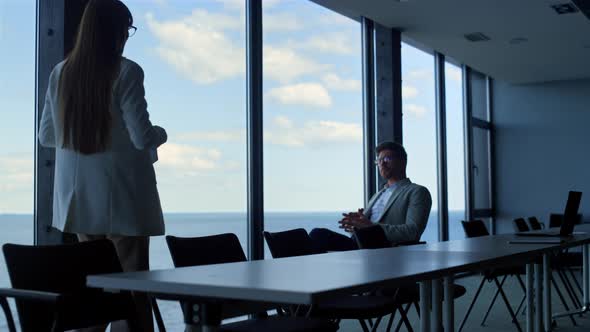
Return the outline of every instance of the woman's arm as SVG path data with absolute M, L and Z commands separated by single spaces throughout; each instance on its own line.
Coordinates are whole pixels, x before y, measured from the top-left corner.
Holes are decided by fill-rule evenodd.
M 158 126 L 154 126 L 149 119 L 149 114 L 147 110 L 147 103 L 145 99 L 144 80 L 144 73 L 140 66 L 132 62 L 131 64 L 121 79 L 121 93 L 120 106 L 122 110 L 122 116 L 129 133 L 132 142 L 137 149 L 141 150 L 149 148 L 156 148 L 167 141 L 167 135 L 165 130 Z
M 50 80 L 50 84 L 48 87 L 45 99 L 45 102 L 40 123 L 39 128 L 38 136 L 39 142 L 42 146 L 50 148 L 55 148 L 56 146 L 55 130 L 53 120 L 53 109 L 50 91 L 51 85 L 51 77 Z

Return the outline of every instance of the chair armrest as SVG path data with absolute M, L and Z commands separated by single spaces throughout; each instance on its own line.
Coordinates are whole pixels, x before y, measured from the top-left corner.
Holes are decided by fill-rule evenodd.
M 426 244 L 426 241 L 404 241 L 406 242 L 401 242 L 396 244 L 395 246 L 406 246 L 411 245 Z
M 49 292 L 32 290 L 21 289 L 7 288 L 0 288 L 0 298 L 12 298 L 32 301 L 43 302 L 57 303 L 61 299 L 63 295 L 61 294 Z

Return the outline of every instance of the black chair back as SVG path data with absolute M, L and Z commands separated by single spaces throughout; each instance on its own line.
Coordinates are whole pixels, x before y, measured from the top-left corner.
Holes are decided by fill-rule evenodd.
M 563 222 L 564 216 L 565 215 L 561 214 L 552 213 L 551 215 L 550 213 L 550 219 L 549 226 L 550 228 L 557 227 L 561 227 L 561 226 Z M 582 214 L 577 214 L 576 217 L 574 224 L 580 224 L 582 221 Z
M 166 236 L 166 241 L 175 267 L 183 267 L 238 262 L 246 261 L 247 259 L 236 235 L 231 233 L 226 233 L 217 235 L 198 237 L 184 237 Z
M 461 221 L 466 237 L 469 238 L 485 236 L 486 236 L 490 235 L 483 221 L 481 220 L 474 220 L 472 221 Z
M 354 237 L 360 249 L 374 249 L 391 247 L 392 243 L 388 240 L 384 231 L 382 227 L 378 225 L 357 229 L 354 234 Z
M 279 258 L 299 256 L 309 255 L 323 253 L 323 251 L 317 249 L 315 246 L 313 241 L 305 229 L 301 228 L 278 232 L 262 232 L 273 258 Z
M 519 232 L 525 232 L 530 231 L 530 227 L 529 226 L 526 222 L 524 218 L 517 218 L 513 220 L 513 223 L 516 231 Z
M 536 217 L 533 216 L 528 218 L 529 224 L 532 230 L 539 230 L 543 229 L 543 226 Z
M 100 289 L 86 288 L 86 279 L 87 275 L 123 272 L 113 243 L 109 240 L 99 240 L 70 244 L 46 246 L 34 246 L 10 244 L 2 245 L 12 288 L 63 294 L 63 300 L 56 305 L 19 299 L 15 299 L 22 331 L 50 331 L 55 323 L 57 330 L 69 330 L 103 324 L 116 320 L 129 319 L 132 325 L 137 329 L 137 317 L 130 293 L 124 292 L 118 294 L 106 293 Z

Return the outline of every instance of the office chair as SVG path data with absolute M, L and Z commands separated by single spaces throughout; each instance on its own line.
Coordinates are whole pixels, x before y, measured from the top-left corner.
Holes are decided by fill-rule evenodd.
M 526 289 L 520 275 L 524 273 L 524 269 L 518 265 L 513 267 L 506 267 L 490 270 L 483 271 L 483 276 L 473 299 L 469 306 L 467 311 L 459 327 L 458 332 L 462 330 L 469 316 L 485 282 L 486 281 L 495 283 L 497 289 L 493 298 L 488 307 L 481 324 L 483 326 L 498 296 L 500 294 L 509 312 L 513 322 L 518 330 L 518 331 L 522 331 L 521 327 L 516 318 L 516 314 L 513 310 L 511 305 L 502 287 L 508 276 L 512 275 L 516 277 L 523 291 L 524 295 L 523 300 L 526 296 Z M 471 221 L 461 221 L 466 237 L 469 238 L 480 237 L 489 235 L 487 228 L 482 220 L 475 220 Z M 497 279 L 501 277 L 501 282 Z
M 354 232 L 354 237 L 360 249 L 377 249 L 391 247 L 391 243 L 387 238 L 383 228 L 378 225 L 359 229 Z M 407 315 L 407 313 L 413 304 L 416 309 L 418 316 L 420 316 L 419 303 L 419 284 L 415 284 L 400 288 L 393 289 L 385 288 L 380 290 L 380 294 L 391 296 L 397 294 L 398 302 L 406 304 L 404 311 Z M 462 296 L 466 293 L 466 288 L 460 285 L 454 284 L 454 291 L 453 289 L 454 300 Z M 420 244 L 426 244 L 426 241 L 409 241 L 407 242 L 399 243 L 395 246 L 413 245 Z M 391 316 L 387 326 L 389 330 L 395 316 L 395 311 Z M 400 320 L 397 325 L 395 331 L 399 331 L 403 320 Z
M 182 267 L 247 261 L 237 235 L 230 233 L 199 237 L 184 237 L 166 236 L 166 241 L 175 267 Z M 217 331 L 224 332 L 283 331 L 288 332 L 325 332 L 337 331 L 338 324 L 328 320 L 312 318 L 294 317 L 267 317 L 266 310 L 271 309 L 268 305 L 253 305 L 238 301 L 231 301 L 223 308 L 225 317 L 238 316 L 259 311 L 256 319 L 221 325 Z M 188 301 L 181 301 L 181 305 L 186 322 L 192 320 L 192 303 Z
M 384 316 L 388 315 L 400 310 L 403 319 L 405 319 L 407 326 L 411 327 L 404 312 L 402 312 L 401 303 L 394 297 L 369 294 L 370 295 L 354 295 L 342 296 L 318 303 L 317 307 L 312 309 L 312 315 L 318 317 L 322 317 L 334 319 L 352 319 L 358 320 L 364 332 L 375 331 Z M 281 232 L 262 232 L 273 258 L 280 258 L 324 253 L 314 245 L 313 241 L 305 229 L 299 228 Z M 376 317 L 375 323 L 371 320 Z
M 101 325 L 120 320 L 127 320 L 131 331 L 142 331 L 132 296 L 129 292 L 107 293 L 100 289 L 86 287 L 86 279 L 87 275 L 123 272 L 115 248 L 109 239 L 71 244 L 47 246 L 33 246 L 10 244 L 4 244 L 3 250 L 12 287 L 8 289 L 0 289 L 0 296 L 2 307 L 7 317 L 9 331 L 16 332 L 16 328 L 5 298 L 15 298 L 16 305 L 22 332 L 63 331 Z
M 526 232 L 530 231 L 530 228 L 524 218 L 517 218 L 513 220 L 513 224 L 515 228 L 516 232 Z
M 528 217 L 529 224 L 532 230 L 541 230 L 544 228 L 544 224 L 541 223 L 536 217 L 532 216 L 533 217 Z

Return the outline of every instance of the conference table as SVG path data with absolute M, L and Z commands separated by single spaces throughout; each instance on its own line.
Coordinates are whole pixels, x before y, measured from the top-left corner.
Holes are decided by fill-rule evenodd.
M 131 291 L 146 292 L 165 299 L 189 300 L 194 303 L 192 317 L 187 327 L 193 331 L 215 331 L 221 322 L 220 312 L 225 301 L 238 301 L 313 306 L 323 300 L 342 295 L 370 291 L 380 287 L 402 287 L 408 284 L 420 283 L 420 331 L 454 331 L 453 277 L 456 273 L 477 271 L 509 265 L 526 265 L 527 331 L 549 331 L 552 327 L 550 268 L 549 260 L 552 254 L 563 249 L 578 246 L 583 246 L 583 302 L 586 310 L 589 303 L 589 262 L 590 226 L 576 226 L 576 231 L 588 231 L 573 236 L 560 243 L 535 243 L 517 244 L 509 242 L 525 239 L 514 235 L 500 235 L 419 245 L 378 249 L 360 250 L 275 259 L 138 272 L 88 276 L 86 285 L 111 291 Z

